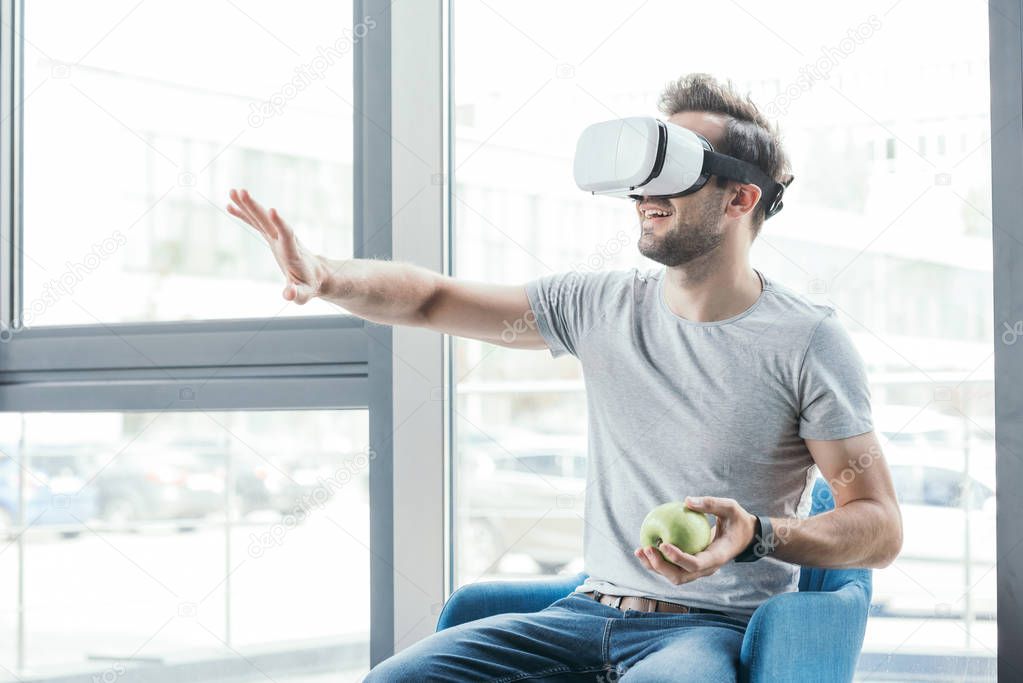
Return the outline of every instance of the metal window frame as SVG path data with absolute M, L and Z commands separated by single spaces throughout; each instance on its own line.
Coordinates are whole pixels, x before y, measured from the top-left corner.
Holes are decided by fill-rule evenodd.
M 143 410 L 166 407 L 173 398 L 167 390 L 177 384 L 196 394 L 194 408 L 221 409 L 262 407 L 301 408 L 368 406 L 369 339 L 364 321 L 349 315 L 335 316 L 53 326 L 23 329 L 19 327 L 22 274 L 22 72 L 23 0 L 0 0 L 0 247 L 0 410 L 81 410 L 95 399 L 106 409 Z M 359 83 L 367 79 L 360 66 L 373 73 L 380 65 L 359 55 L 388 40 L 385 27 L 355 43 L 355 104 L 362 109 L 387 103 L 360 102 Z M 286 387 L 286 375 L 315 378 L 304 392 L 278 392 L 274 382 Z M 362 171 L 375 173 L 373 186 L 386 189 L 389 183 L 389 163 Z M 265 377 L 267 390 L 251 392 L 256 377 Z M 355 22 L 362 20 L 362 3 L 353 2 Z M 136 381 L 131 391 L 124 394 L 118 385 Z M 356 196 L 354 211 L 358 217 L 360 198 Z M 367 8 L 378 14 L 387 8 Z M 173 409 L 189 409 L 186 403 Z
M 1008 343 L 1003 336 L 1007 324 L 1014 330 L 1016 322 L 1023 320 L 1023 289 L 1019 286 L 1023 272 L 1023 153 L 1023 2 L 1019 0 L 992 0 L 989 4 L 992 140 L 997 135 L 997 144 L 992 144 L 992 220 L 995 345 L 996 494 L 998 673 L 1000 680 L 1016 680 L 1023 669 L 1023 651 L 1018 646 L 1023 640 L 1023 531 L 1019 521 L 1023 516 L 1023 499 L 1017 493 L 1023 482 L 1023 394 L 1018 390 L 1023 380 L 1023 345 Z
M 23 0 L 0 0 L 0 405 L 0 411 L 94 411 L 320 409 L 369 409 L 370 447 L 377 456 L 370 461 L 370 660 L 374 664 L 393 653 L 395 640 L 394 497 L 394 396 L 405 376 L 394 372 L 394 344 L 403 340 L 388 327 L 370 324 L 351 315 L 62 326 L 18 329 L 22 267 L 21 251 L 22 71 Z M 354 92 L 354 256 L 386 259 L 392 257 L 392 162 L 390 151 L 391 85 L 391 4 L 385 0 L 353 0 L 353 26 L 371 15 L 378 24 L 353 44 Z
M 997 138 L 997 144 L 991 144 L 992 178 L 992 245 L 993 251 L 995 392 L 997 508 L 997 617 L 998 639 L 997 668 L 1000 680 L 1016 680 L 1023 669 L 1023 650 L 1017 646 L 1023 639 L 1023 537 L 1023 498 L 1015 494 L 1023 485 L 1023 393 L 1019 388 L 1023 383 L 1023 343 L 1006 343 L 1002 336 L 1006 329 L 1023 320 L 1023 159 L 1023 0 L 990 0 L 989 5 L 991 139 Z M 446 562 L 454 562 L 453 548 L 448 540 Z M 449 12 L 446 17 L 448 33 L 452 30 L 453 18 Z M 450 82 L 446 88 L 449 110 L 452 87 Z M 449 46 L 445 58 L 453 59 Z M 446 484 L 450 489 L 451 479 L 448 471 Z M 450 231 L 450 217 L 445 218 Z
M 446 375 L 449 365 L 449 344 L 442 334 L 423 329 L 400 327 L 393 329 L 393 395 L 393 537 L 394 561 L 393 649 L 398 651 L 432 633 L 445 596 L 449 568 L 446 564 L 448 497 L 447 488 L 449 397 Z M 413 3 L 394 3 L 391 7 L 391 129 L 392 195 L 391 202 L 393 259 L 448 273 L 447 226 L 449 175 L 443 172 L 449 163 L 446 141 L 448 123 L 446 35 L 448 6 L 446 0 L 418 0 Z
M 1004 322 L 1023 320 L 1023 292 L 1018 285 L 1023 256 L 1023 186 L 1023 0 L 994 0 L 989 4 L 992 138 L 997 135 L 999 144 L 992 146 L 995 339 L 1000 341 Z M 1023 396 L 1017 388 L 1023 379 L 1023 351 L 1020 347 L 995 342 L 996 381 L 997 477 L 999 484 L 997 523 L 998 541 L 998 673 L 1008 681 L 1023 669 L 1023 652 L 1014 645 L 1023 639 L 1023 622 L 1018 617 L 1023 611 L 1023 545 L 1018 520 L 1023 518 L 1023 499 L 1005 494 L 1023 483 Z M 440 63 L 442 130 L 437 136 L 442 150 L 443 224 L 438 239 L 446 244 L 443 256 L 431 264 L 444 272 L 450 272 L 450 175 L 451 51 L 452 12 L 448 0 L 429 0 L 419 17 L 426 20 L 439 8 L 442 54 Z M 451 411 L 442 412 L 445 431 L 442 463 L 433 462 L 430 475 L 443 475 L 444 529 L 438 530 L 433 516 L 436 497 L 430 494 L 420 512 L 431 513 L 430 522 L 419 527 L 434 548 L 443 543 L 444 557 L 439 560 L 432 554 L 425 556 L 413 575 L 434 579 L 442 566 L 446 592 L 450 590 L 450 564 L 453 560 L 450 538 L 450 501 L 451 469 L 449 446 Z M 402 39 L 396 45 L 415 44 L 403 56 L 419 55 L 424 77 L 432 84 L 437 64 L 428 52 L 421 52 L 422 42 L 430 42 L 435 25 L 431 20 L 417 26 L 397 24 L 393 31 Z M 415 525 L 402 525 L 401 514 L 414 514 L 411 509 L 394 504 L 395 546 L 415 530 Z M 451 400 L 450 355 L 445 354 L 430 367 L 441 371 L 444 401 Z M 394 618 L 390 628 L 419 616 L 423 619 L 420 607 L 392 603 Z M 392 85 L 395 130 L 401 129 L 401 90 Z M 428 99 L 417 103 L 427 109 L 427 120 L 432 125 L 435 101 Z M 412 452 L 394 452 L 395 461 L 423 454 L 422 449 Z M 435 437 L 420 444 L 431 454 L 437 443 Z M 399 491 L 397 478 L 392 503 L 411 490 Z M 395 389 L 403 387 L 400 369 L 395 371 Z M 432 223 L 427 217 L 419 227 L 432 230 Z M 394 84 L 399 84 L 404 71 L 398 67 Z M 402 12 L 402 22 L 414 16 L 416 12 Z M 391 55 L 398 62 L 402 57 L 397 51 Z M 391 205 L 399 207 L 397 192 Z M 425 636 L 428 629 L 420 627 L 417 632 Z M 448 354 L 450 338 L 444 346 Z
M 355 48 L 354 138 L 354 258 L 388 258 L 392 255 L 390 128 L 391 102 L 391 5 L 384 0 L 353 0 L 354 22 L 369 13 L 376 17 L 377 25 Z M 394 650 L 394 492 L 393 441 L 391 437 L 394 423 L 392 345 L 391 328 L 365 323 L 364 332 L 367 342 L 367 368 L 372 377 L 369 387 L 369 435 L 371 448 L 376 454 L 369 470 L 371 566 L 370 570 L 371 610 L 370 637 L 370 662 L 372 667 L 392 654 Z

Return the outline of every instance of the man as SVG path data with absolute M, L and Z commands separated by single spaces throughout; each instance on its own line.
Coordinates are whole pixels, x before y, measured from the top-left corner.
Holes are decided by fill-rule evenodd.
M 901 519 L 891 479 L 872 428 L 867 382 L 861 361 L 830 308 L 812 304 L 750 267 L 749 250 L 765 219 L 759 186 L 718 178 L 687 197 L 638 199 L 639 252 L 665 267 L 649 272 L 566 273 L 547 276 L 518 287 L 463 282 L 408 265 L 364 260 L 333 261 L 307 252 L 275 209 L 265 210 L 245 191 L 232 191 L 230 212 L 264 235 L 288 280 L 283 297 L 301 304 L 318 295 L 376 323 L 417 326 L 521 349 L 549 349 L 554 356 L 571 353 L 582 362 L 588 392 L 590 460 L 585 515 L 585 566 L 590 578 L 572 594 L 537 614 L 499 615 L 436 633 L 377 666 L 370 680 L 636 680 L 734 681 L 744 628 L 756 606 L 773 595 L 796 588 L 799 564 L 821 567 L 886 567 L 901 549 Z M 668 85 L 660 107 L 671 122 L 702 134 L 721 152 L 755 163 L 775 181 L 789 178 L 779 135 L 750 101 L 707 75 L 693 74 Z M 665 542 L 655 548 L 634 548 L 642 518 L 651 507 L 687 495 L 688 507 L 716 516 L 714 540 L 707 549 L 692 556 Z M 832 484 L 836 509 L 806 520 L 816 470 Z M 525 332 L 512 338 L 503 334 L 510 322 Z

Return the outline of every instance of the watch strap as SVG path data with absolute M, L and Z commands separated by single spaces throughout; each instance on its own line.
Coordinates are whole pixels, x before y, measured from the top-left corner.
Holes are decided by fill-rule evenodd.
M 739 555 L 734 558 L 734 562 L 754 562 L 773 553 L 776 546 L 776 541 L 771 522 L 769 517 L 757 515 L 753 538 L 745 549 Z

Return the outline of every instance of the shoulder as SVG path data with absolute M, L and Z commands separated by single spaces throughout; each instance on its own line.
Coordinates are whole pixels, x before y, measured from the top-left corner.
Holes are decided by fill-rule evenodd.
M 648 276 L 652 274 L 634 268 L 622 270 L 571 270 L 543 276 L 535 281 L 545 288 L 563 295 L 577 294 L 589 298 L 605 298 L 632 292 L 638 286 L 645 286 L 655 282 Z
M 807 298 L 780 285 L 772 283 L 773 297 L 784 337 L 795 341 L 794 350 L 798 352 L 801 372 L 809 366 L 828 366 L 831 372 L 862 374 L 863 361 L 851 337 L 838 317 L 834 307 L 815 303 Z
M 770 333 L 763 335 L 765 341 L 769 338 L 780 353 L 784 353 L 801 365 L 810 357 L 830 358 L 835 362 L 860 362 L 858 353 L 855 348 L 851 337 L 840 320 L 833 306 L 817 303 L 779 283 L 766 279 L 767 284 L 765 288 L 765 301 L 760 316 L 770 328 Z
M 832 306 L 817 303 L 764 275 L 765 283 L 764 298 L 764 313 L 770 316 L 789 340 L 802 338 L 807 341 L 821 328 L 842 329 Z

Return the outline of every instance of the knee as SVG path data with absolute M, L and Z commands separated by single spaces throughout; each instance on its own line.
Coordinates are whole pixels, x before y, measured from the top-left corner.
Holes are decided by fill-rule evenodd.
M 642 663 L 627 670 L 616 678 L 609 678 L 605 680 L 617 680 L 623 683 L 674 683 L 680 680 L 700 681 L 700 683 L 737 683 L 737 666 L 724 663 L 718 664 L 701 662 L 688 665 L 671 667 L 647 665 Z
M 363 679 L 363 683 L 392 683 L 398 681 L 423 681 L 438 680 L 431 664 L 431 657 L 411 658 L 399 653 L 381 662 L 371 669 L 367 676 Z
M 368 675 L 363 679 L 364 683 L 387 683 L 411 681 L 431 682 L 436 681 L 450 681 L 457 677 L 457 667 L 445 649 L 435 642 L 436 638 L 428 638 L 384 660 L 371 669 Z

